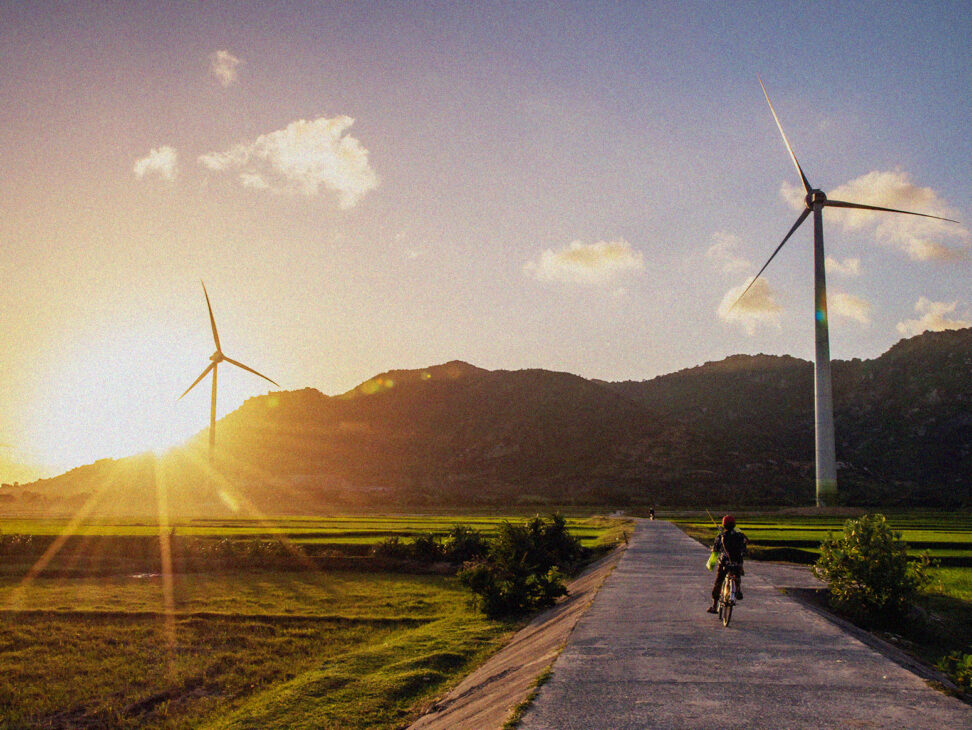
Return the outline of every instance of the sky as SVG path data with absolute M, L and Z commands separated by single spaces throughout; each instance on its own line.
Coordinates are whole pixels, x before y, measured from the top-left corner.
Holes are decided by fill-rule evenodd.
M 900 339 L 925 330 L 972 326 L 972 203 L 966 168 L 972 156 L 972 6 L 967 2 L 905 3 L 437 3 L 56 3 L 0 1 L 0 480 L 12 481 L 180 442 L 209 423 L 208 380 L 177 401 L 214 351 L 200 280 L 206 283 L 224 352 L 290 389 L 311 387 L 336 395 L 389 368 L 419 368 L 459 358 L 488 369 L 544 368 L 609 380 L 646 379 L 739 352 L 813 356 L 812 224 L 801 227 L 737 308 L 728 309 L 802 211 L 802 188 L 759 85 L 760 75 L 804 172 L 832 198 L 924 212 L 965 222 L 957 225 L 911 217 L 825 210 L 831 345 L 834 358 L 875 358 Z M 251 374 L 224 365 L 219 376 L 219 416 L 273 387 Z

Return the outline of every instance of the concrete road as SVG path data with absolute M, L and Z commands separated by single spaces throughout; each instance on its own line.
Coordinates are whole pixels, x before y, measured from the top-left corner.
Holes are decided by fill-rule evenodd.
M 724 628 L 716 616 L 705 613 L 713 576 L 703 568 L 708 551 L 669 523 L 641 521 L 628 549 L 578 625 L 531 708 L 524 714 L 522 728 L 578 729 L 751 727 L 756 728 L 972 728 L 972 708 L 929 687 L 924 681 L 808 608 L 784 596 L 760 575 L 760 564 L 749 562 L 743 583 L 745 598 L 736 608 L 730 627 Z

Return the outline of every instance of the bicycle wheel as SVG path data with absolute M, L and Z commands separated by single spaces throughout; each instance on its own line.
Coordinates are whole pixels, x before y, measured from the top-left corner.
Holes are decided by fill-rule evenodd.
M 719 615 L 724 628 L 729 625 L 731 618 L 733 606 L 731 599 L 731 586 L 732 576 L 727 576 L 724 581 L 722 591 L 720 597 L 720 606 Z

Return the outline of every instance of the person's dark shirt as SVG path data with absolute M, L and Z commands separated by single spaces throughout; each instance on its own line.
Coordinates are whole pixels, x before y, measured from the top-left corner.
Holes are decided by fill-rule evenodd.
M 727 531 L 722 531 L 715 539 L 713 547 L 713 552 L 719 554 L 722 561 L 726 554 L 732 562 L 742 562 L 746 554 L 746 544 L 749 542 L 744 533 L 733 528 Z

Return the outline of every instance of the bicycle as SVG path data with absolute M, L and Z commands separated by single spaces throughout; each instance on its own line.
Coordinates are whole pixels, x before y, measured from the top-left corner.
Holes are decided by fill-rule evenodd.
M 720 592 L 718 603 L 718 615 L 724 627 L 729 625 L 736 600 L 736 596 L 741 568 L 741 563 L 729 562 L 726 566 L 726 572 Z

